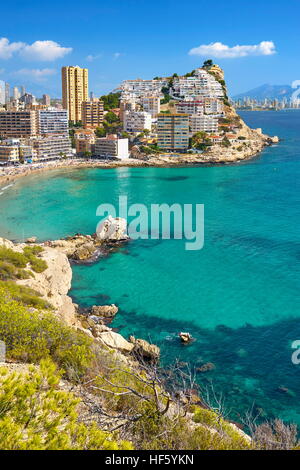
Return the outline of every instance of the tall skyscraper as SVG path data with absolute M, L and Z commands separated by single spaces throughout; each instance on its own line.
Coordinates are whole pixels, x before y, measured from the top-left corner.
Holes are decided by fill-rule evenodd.
M 5 82 L 2 80 L 0 80 L 0 106 L 5 104 Z
M 82 123 L 84 128 L 96 128 L 102 125 L 103 121 L 104 109 L 103 101 L 96 98 L 92 100 L 88 101 L 82 101 Z
M 8 104 L 10 101 L 10 87 L 9 83 L 5 83 L 5 104 Z
M 18 87 L 14 86 L 16 87 L 13 87 L 13 99 L 15 99 L 15 100 L 20 98 L 20 93 Z
M 21 96 L 24 96 L 26 92 L 26 90 L 24 86 L 21 86 L 20 89 Z
M 170 150 L 176 150 L 183 151 L 188 148 L 189 138 L 189 118 L 188 114 L 178 114 L 159 114 L 158 117 L 157 127 L 158 139 L 158 146 L 163 149 Z
M 81 113 L 82 106 L 82 102 L 88 100 L 88 69 L 77 66 L 66 66 L 62 68 L 62 98 L 63 108 L 68 110 L 69 120 L 75 122 L 81 121 L 82 114 Z
M 51 103 L 51 100 L 49 95 L 48 94 L 44 94 L 42 100 L 43 105 L 47 106 L 49 107 Z

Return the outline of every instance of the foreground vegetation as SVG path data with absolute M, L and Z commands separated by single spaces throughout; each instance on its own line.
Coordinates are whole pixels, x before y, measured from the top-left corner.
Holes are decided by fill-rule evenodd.
M 0 340 L 5 341 L 7 362 L 0 370 L 0 449 L 131 449 L 184 450 L 283 449 L 298 448 L 296 427 L 284 425 L 280 420 L 258 426 L 249 419 L 246 428 L 251 434 L 252 440 L 224 418 L 223 410 L 204 401 L 194 379 L 193 372 L 176 364 L 168 369 L 161 369 L 158 363 L 144 362 L 140 356 L 130 360 L 106 348 L 82 332 L 66 325 L 57 317 L 51 305 L 44 301 L 39 293 L 15 283 L 25 275 L 32 276 L 46 268 L 40 247 L 26 247 L 21 254 L 0 246 L 0 261 L 6 265 L 0 272 Z

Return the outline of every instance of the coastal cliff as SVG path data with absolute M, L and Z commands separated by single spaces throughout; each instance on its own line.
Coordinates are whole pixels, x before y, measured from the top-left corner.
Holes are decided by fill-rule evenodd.
M 70 261 L 77 249 L 92 241 L 90 236 L 77 235 L 68 239 L 38 244 L 32 242 L 17 244 L 5 239 L 0 239 L 1 265 L 1 279 L 9 274 L 23 290 L 18 290 L 10 280 L 1 281 L 0 292 L 0 338 L 7 344 L 7 362 L 2 363 L 2 377 L 11 378 L 10 374 L 18 374 L 18 385 L 41 375 L 45 381 L 50 373 L 43 362 L 32 369 L 29 363 L 36 363 L 37 357 L 49 356 L 65 370 L 64 379 L 59 382 L 60 393 L 70 393 L 80 401 L 80 406 L 76 408 L 79 422 L 88 423 L 90 433 L 92 428 L 104 433 L 109 442 L 117 438 L 115 446 L 131 449 L 133 445 L 125 443 L 130 440 L 135 448 L 150 449 L 251 449 L 251 439 L 234 424 L 224 420 L 218 413 L 210 410 L 194 389 L 177 387 L 179 366 L 172 371 L 159 372 L 158 362 L 160 352 L 158 347 L 144 340 L 131 337 L 127 340 L 107 326 L 106 321 L 110 321 L 118 311 L 116 306 L 95 306 L 88 312 L 83 312 L 68 296 L 72 275 Z M 28 441 L 28 434 L 19 436 L 15 441 L 22 445 L 24 438 Z M 119 429 L 119 436 L 108 434 L 115 428 Z M 163 440 L 156 438 L 162 431 L 165 436 Z M 27 317 L 30 324 L 24 328 L 23 323 Z M 98 243 L 93 243 L 94 249 L 99 249 Z M 48 447 L 41 441 L 40 448 Z M 69 342 L 64 353 L 65 341 Z M 183 384 L 188 382 L 185 374 Z

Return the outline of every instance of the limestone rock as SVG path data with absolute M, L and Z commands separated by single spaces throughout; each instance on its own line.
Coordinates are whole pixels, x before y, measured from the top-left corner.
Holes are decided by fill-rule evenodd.
M 37 237 L 33 236 L 35 237 L 30 237 L 26 239 L 26 243 L 35 243 L 37 241 Z
M 100 333 L 98 337 L 97 338 L 99 342 L 108 347 L 111 348 L 115 349 L 123 353 L 129 353 L 133 350 L 134 346 L 134 345 L 128 342 L 124 337 L 117 333 L 112 331 L 108 331 L 106 332 Z
M 72 256 L 73 259 L 78 260 L 83 260 L 87 259 L 91 257 L 95 251 L 95 248 L 93 244 L 91 243 L 86 243 L 82 245 L 77 249 L 76 249 Z
M 99 324 L 101 325 L 94 325 L 92 329 L 92 332 L 95 337 L 99 337 L 100 334 L 104 332 L 108 332 L 112 329 L 104 325 Z
M 98 224 L 96 232 L 98 240 L 115 241 L 126 240 L 128 239 L 127 230 L 127 223 L 126 219 L 118 217 L 114 218 L 109 215 L 107 219 L 105 219 L 102 223 Z
M 43 252 L 41 253 L 41 257 L 47 264 L 47 269 L 41 273 L 34 273 L 34 277 L 27 279 L 15 281 L 19 284 L 26 286 L 40 292 L 42 298 L 51 304 L 56 311 L 57 315 L 61 317 L 68 325 L 80 325 L 80 324 L 76 316 L 76 309 L 71 299 L 67 294 L 71 287 L 72 271 L 67 256 L 57 250 L 47 246 L 43 246 Z M 22 244 L 23 245 L 16 245 L 16 250 L 24 247 L 26 245 Z
M 129 341 L 134 345 L 133 352 L 139 357 L 143 359 L 152 361 L 156 361 L 159 359 L 160 353 L 160 349 L 157 345 L 153 344 L 151 344 L 145 340 L 141 339 L 135 339 L 135 337 L 134 336 L 130 336 Z
M 180 332 L 179 335 L 180 338 L 183 343 L 188 343 L 192 341 L 192 337 L 190 333 L 186 332 Z
M 118 308 L 115 304 L 111 304 L 111 305 L 98 306 L 94 305 L 91 309 L 91 314 L 99 317 L 110 318 L 114 317 L 117 313 L 118 312 Z

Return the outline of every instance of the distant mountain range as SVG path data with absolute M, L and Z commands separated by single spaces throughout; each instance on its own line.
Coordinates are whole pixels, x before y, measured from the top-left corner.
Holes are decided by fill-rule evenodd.
M 249 98 L 258 100 L 271 99 L 277 99 L 281 100 L 284 98 L 290 99 L 291 95 L 295 90 L 289 85 L 275 85 L 265 84 L 244 93 L 239 94 L 232 97 L 235 100 L 241 99 L 249 97 Z

